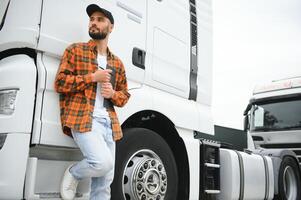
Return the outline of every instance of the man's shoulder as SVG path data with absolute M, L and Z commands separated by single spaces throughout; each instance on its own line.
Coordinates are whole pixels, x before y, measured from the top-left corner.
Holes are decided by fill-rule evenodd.
M 89 46 L 88 42 L 76 42 L 78 43 L 73 43 L 68 46 L 67 46 L 66 50 L 81 49 L 88 49 L 89 47 Z

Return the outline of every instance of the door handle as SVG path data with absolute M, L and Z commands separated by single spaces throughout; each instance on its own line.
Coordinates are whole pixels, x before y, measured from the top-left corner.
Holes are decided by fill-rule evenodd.
M 133 65 L 134 65 L 142 69 L 145 69 L 145 59 L 146 53 L 145 51 L 138 48 L 134 47 L 132 53 L 132 61 Z

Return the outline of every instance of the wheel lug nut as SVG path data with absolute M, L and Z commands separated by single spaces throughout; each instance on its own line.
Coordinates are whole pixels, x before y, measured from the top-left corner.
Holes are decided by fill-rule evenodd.
M 163 185 L 161 188 L 161 192 L 164 192 L 165 191 L 165 187 Z
M 137 188 L 139 192 L 142 188 L 142 185 L 140 184 L 139 185 L 138 183 Z
M 159 199 L 161 198 L 159 194 L 156 198 L 156 200 L 161 200 Z
M 162 165 L 160 165 L 162 164 L 158 165 L 158 170 L 161 171 L 162 169 Z
M 141 200 L 146 200 L 146 195 L 144 193 L 141 197 Z
M 143 177 L 143 173 L 141 172 L 139 172 L 138 175 L 139 178 L 142 178 Z
M 143 167 L 145 168 L 143 169 L 147 169 L 148 167 L 148 163 L 144 163 Z
M 162 180 L 165 180 L 166 179 L 166 175 L 164 174 L 162 174 Z
M 155 166 L 156 162 L 155 160 L 152 160 L 151 163 L 152 166 Z

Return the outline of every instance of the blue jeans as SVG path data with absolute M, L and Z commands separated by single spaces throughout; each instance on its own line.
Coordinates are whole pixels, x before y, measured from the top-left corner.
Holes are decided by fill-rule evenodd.
M 115 152 L 115 142 L 112 135 L 111 122 L 109 118 L 98 118 L 94 117 L 92 123 L 92 130 L 89 132 L 82 133 L 72 130 L 72 133 L 74 140 L 80 149 L 84 157 L 83 160 L 73 165 L 70 169 L 70 173 L 78 180 L 86 178 L 92 178 L 91 185 L 90 200 L 110 200 L 110 186 L 113 180 L 114 174 Z

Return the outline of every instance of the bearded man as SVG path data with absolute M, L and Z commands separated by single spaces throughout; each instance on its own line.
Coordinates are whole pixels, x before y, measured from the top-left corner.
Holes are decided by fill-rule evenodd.
M 55 90 L 60 94 L 60 114 L 63 133 L 73 138 L 80 149 L 84 157 L 82 161 L 70 165 L 66 170 L 62 179 L 61 186 L 61 198 L 68 200 L 74 199 L 76 193 L 76 189 L 79 181 L 86 178 L 91 178 L 91 185 L 90 200 L 110 200 L 110 188 L 114 175 L 115 151 L 115 141 L 122 138 L 122 132 L 114 106 L 122 107 L 126 104 L 130 96 L 128 92 L 126 75 L 122 61 L 108 49 L 108 40 L 114 26 L 114 19 L 111 12 L 95 4 L 91 4 L 85 9 L 90 19 L 89 24 L 89 34 L 92 39 L 86 43 L 76 43 L 69 46 L 65 51 L 60 64 L 55 80 Z

